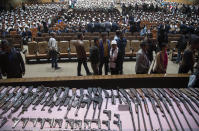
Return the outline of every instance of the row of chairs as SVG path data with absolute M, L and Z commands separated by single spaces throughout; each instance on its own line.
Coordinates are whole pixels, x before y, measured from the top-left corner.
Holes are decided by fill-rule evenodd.
M 33 41 L 28 43 L 28 51 L 25 56 L 27 63 L 29 60 L 36 59 L 49 59 L 48 52 L 48 42 L 46 41 L 41 42 L 37 42 Z M 58 42 L 58 46 L 59 54 L 60 52 L 59 58 L 73 58 L 77 56 L 77 54 L 76 50 L 75 45 L 77 42 L 77 40 L 73 40 L 69 41 L 60 41 Z M 127 40 L 127 43 L 125 55 L 127 57 L 133 57 L 135 56 L 137 51 L 139 50 L 141 41 L 135 40 L 129 41 L 131 40 Z M 87 57 L 89 57 L 90 53 L 89 54 L 90 47 L 94 45 L 94 40 L 88 41 L 90 40 L 84 40 L 83 39 L 86 52 Z

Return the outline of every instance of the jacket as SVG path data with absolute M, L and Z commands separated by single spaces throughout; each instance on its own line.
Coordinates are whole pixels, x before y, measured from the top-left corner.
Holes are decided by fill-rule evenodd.
M 90 59 L 91 63 L 95 63 L 95 64 L 99 63 L 100 56 L 99 53 L 99 48 L 95 45 L 91 47 L 90 50 Z
M 21 75 L 23 73 L 25 73 L 25 65 L 22 57 L 20 53 L 21 52 L 16 51 L 16 49 L 14 48 L 12 48 L 10 53 L 3 53 L 1 58 L 2 60 L 2 74 L 6 74 L 8 78 L 10 76 L 14 76 Z
M 100 60 L 103 60 L 104 56 L 104 52 L 103 41 L 101 39 L 100 44 Z M 107 40 L 108 46 L 108 52 L 111 52 L 110 51 L 111 45 L 110 47 L 110 42 L 111 41 Z M 108 54 L 109 54 L 110 53 L 108 53 Z
M 150 67 L 150 62 L 145 52 L 141 49 L 136 53 L 136 63 L 135 70 L 136 74 L 147 74 Z
M 85 50 L 83 41 L 79 40 L 78 40 L 75 46 L 76 47 L 77 57 L 79 59 L 87 60 L 86 51 Z

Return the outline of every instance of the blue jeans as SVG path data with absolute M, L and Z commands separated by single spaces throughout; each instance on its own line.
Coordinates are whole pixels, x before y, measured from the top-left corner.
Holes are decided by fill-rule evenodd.
M 181 54 L 181 50 L 179 49 L 178 48 L 177 60 L 176 58 L 176 63 L 179 63 L 181 60 L 181 56 L 182 58 Z
M 52 68 L 57 68 L 58 67 L 57 60 L 57 52 L 55 51 L 50 51 L 51 60 Z

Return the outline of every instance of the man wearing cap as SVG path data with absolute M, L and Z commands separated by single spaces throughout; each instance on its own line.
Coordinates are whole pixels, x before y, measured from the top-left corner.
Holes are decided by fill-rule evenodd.
M 148 46 L 146 42 L 142 42 L 140 45 L 141 49 L 136 53 L 136 63 L 135 70 L 136 74 L 147 74 L 150 67 L 150 62 L 147 56 L 147 50 Z
M 119 74 L 118 61 L 118 54 L 119 50 L 117 46 L 117 43 L 114 39 L 111 43 L 110 56 L 110 67 L 111 75 L 115 75 Z
M 61 68 L 59 67 L 58 66 L 57 61 L 58 53 L 58 49 L 57 42 L 55 38 L 56 34 L 57 33 L 53 32 L 49 35 L 51 35 L 51 39 L 50 37 L 48 44 L 49 50 L 49 54 L 51 58 L 51 62 L 52 66 L 50 66 L 56 70 Z

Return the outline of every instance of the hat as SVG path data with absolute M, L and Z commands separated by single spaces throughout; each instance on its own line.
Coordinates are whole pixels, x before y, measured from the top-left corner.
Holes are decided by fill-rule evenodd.
M 117 42 L 114 40 L 112 40 L 111 45 L 117 45 Z

